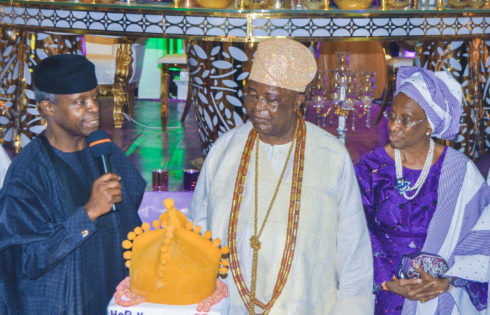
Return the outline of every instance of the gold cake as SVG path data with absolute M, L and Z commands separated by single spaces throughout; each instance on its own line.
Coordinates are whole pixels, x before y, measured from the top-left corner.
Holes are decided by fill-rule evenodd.
M 226 255 L 229 251 L 227 247 L 220 248 L 220 239 L 211 240 L 212 232 L 206 231 L 202 236 L 200 226 L 195 226 L 186 218 L 184 214 L 177 210 L 172 199 L 166 199 L 163 204 L 168 210 L 152 223 L 153 231 L 148 223 L 143 223 L 141 227 L 136 227 L 133 231 L 128 233 L 128 239 L 123 241 L 124 255 L 130 275 L 130 288 L 131 292 L 145 298 L 146 302 L 177 305 L 195 304 L 212 295 L 216 289 L 218 273 L 227 274 L 229 261 L 222 259 L 222 255 Z

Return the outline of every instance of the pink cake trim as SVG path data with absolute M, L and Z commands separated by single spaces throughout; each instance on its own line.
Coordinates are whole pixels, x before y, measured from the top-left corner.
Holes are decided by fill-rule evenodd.
M 120 282 L 116 289 L 114 296 L 116 304 L 124 307 L 128 307 L 137 305 L 145 302 L 145 298 L 131 292 L 129 285 L 129 277 L 127 277 Z M 209 312 L 212 306 L 217 304 L 224 298 L 228 297 L 228 290 L 226 284 L 218 279 L 217 280 L 217 286 L 215 292 L 210 296 L 206 298 L 197 305 L 196 311 L 201 312 Z
M 129 277 L 126 277 L 125 279 L 120 282 L 116 289 L 116 291 L 114 294 L 115 302 L 119 305 L 125 307 L 127 307 L 137 305 L 142 303 L 145 302 L 145 298 L 131 292 L 130 288 L 129 287 Z
M 217 282 L 217 286 L 215 291 L 213 294 L 202 301 L 197 305 L 196 310 L 199 312 L 209 312 L 212 306 L 219 303 L 222 299 L 227 297 L 228 295 L 228 290 L 226 284 L 221 281 L 218 278 Z

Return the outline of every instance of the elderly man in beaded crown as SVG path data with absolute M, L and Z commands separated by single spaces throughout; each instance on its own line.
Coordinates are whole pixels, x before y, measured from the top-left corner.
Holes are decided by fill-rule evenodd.
M 316 61 L 310 51 L 303 45 L 290 39 L 270 39 L 259 44 L 245 90 L 244 103 L 250 118 L 249 122 L 226 133 L 217 140 L 206 159 L 193 198 L 189 215 L 194 222 L 212 231 L 230 247 L 230 269 L 233 275 L 227 279 L 230 292 L 229 314 L 373 314 L 371 248 L 358 187 L 351 160 L 345 147 L 333 136 L 304 120 L 297 112 L 304 99 L 304 91 L 316 72 Z

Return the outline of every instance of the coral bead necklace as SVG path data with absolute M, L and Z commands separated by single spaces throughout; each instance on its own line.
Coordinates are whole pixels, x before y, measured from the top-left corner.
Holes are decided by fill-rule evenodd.
M 250 240 L 250 245 L 253 249 L 252 274 L 252 282 L 249 290 L 243 278 L 237 252 L 236 236 L 237 234 L 238 216 L 251 154 L 258 135 L 253 128 L 250 132 L 241 159 L 235 184 L 228 230 L 228 240 L 230 251 L 230 267 L 232 274 L 240 295 L 244 303 L 250 314 L 255 314 L 255 307 L 258 306 L 264 310 L 264 314 L 268 313 L 284 288 L 293 261 L 299 219 L 302 181 L 304 164 L 304 157 L 306 134 L 306 127 L 303 119 L 299 119 L 294 138 L 278 184 L 260 231 L 257 231 L 257 181 L 255 184 L 255 201 L 254 234 Z M 260 248 L 260 243 L 259 238 L 266 222 L 286 168 L 293 145 L 295 148 L 294 152 L 293 169 L 287 230 L 286 241 L 280 268 L 270 301 L 266 303 L 259 301 L 255 296 L 255 290 L 257 278 L 257 269 L 258 255 Z M 258 143 L 256 149 L 256 182 L 258 177 L 258 163 L 257 159 Z

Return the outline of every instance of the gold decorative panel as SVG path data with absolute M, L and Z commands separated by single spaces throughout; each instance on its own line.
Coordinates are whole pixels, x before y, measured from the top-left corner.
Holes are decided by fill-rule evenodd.
M 255 44 L 227 43 L 198 41 L 192 42 L 188 45 L 187 53 L 190 70 L 190 76 L 193 102 L 196 107 L 196 115 L 204 153 L 207 153 L 212 143 L 222 134 L 238 125 L 243 124 L 247 119 L 242 103 L 243 85 L 248 77 Z
M 36 103 L 32 87 L 32 70 L 39 61 L 51 55 L 65 53 L 82 54 L 81 45 L 81 36 L 72 34 L 58 34 L 38 33 L 7 28 L 1 28 L 0 46 L 2 50 L 2 57 L 0 61 L 0 95 L 3 109 L 0 113 L 0 135 L 4 142 L 12 144 L 18 151 L 28 143 L 30 139 L 44 130 L 45 122 L 40 113 Z
M 463 111 L 460 123 L 461 125 L 461 132 L 451 143 L 452 146 L 461 151 L 471 158 L 475 159 L 488 150 L 490 146 L 490 140 L 488 136 L 490 129 L 490 91 L 489 82 L 490 69 L 489 48 L 490 42 L 479 39 L 456 41 L 449 42 L 445 41 L 427 41 L 423 42 L 418 45 L 417 52 L 421 62 L 422 67 L 437 71 L 447 70 L 462 84 L 464 97 L 463 102 Z

